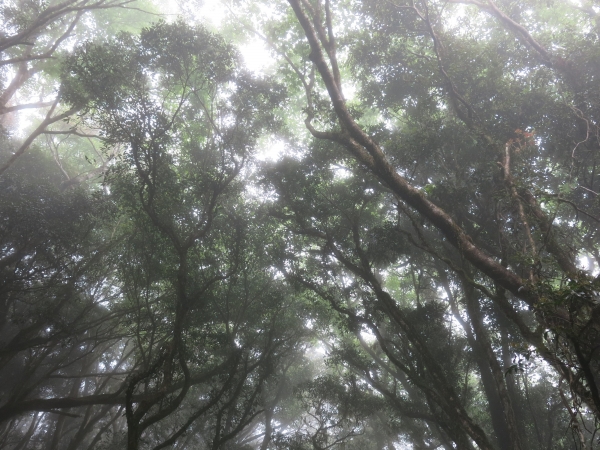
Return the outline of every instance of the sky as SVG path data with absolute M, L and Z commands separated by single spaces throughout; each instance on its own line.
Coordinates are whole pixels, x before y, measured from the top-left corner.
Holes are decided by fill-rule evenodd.
M 186 3 L 187 7 L 183 11 L 178 4 L 183 3 L 176 0 L 167 0 L 169 1 L 159 2 L 159 7 L 166 14 L 176 17 L 183 12 L 187 19 L 193 18 L 199 22 L 218 29 L 228 14 L 228 8 L 223 0 L 192 0 Z M 273 59 L 269 51 L 263 41 L 256 37 L 254 37 L 245 44 L 239 47 L 241 53 L 246 67 L 253 72 L 259 74 L 263 73 L 269 68 L 272 63 Z
M 158 3 L 160 9 L 174 19 L 183 14 L 187 20 L 191 18 L 209 27 L 218 29 L 221 25 L 230 11 L 223 0 L 193 0 L 185 2 L 174 0 L 169 0 Z M 253 37 L 238 48 L 242 56 L 245 67 L 252 72 L 259 76 L 267 73 L 272 65 L 274 60 L 265 43 L 259 37 Z M 286 152 L 285 143 L 279 139 L 272 138 L 263 140 L 255 157 L 260 161 L 276 161 Z M 180 7 L 183 2 L 186 6 L 185 10 Z

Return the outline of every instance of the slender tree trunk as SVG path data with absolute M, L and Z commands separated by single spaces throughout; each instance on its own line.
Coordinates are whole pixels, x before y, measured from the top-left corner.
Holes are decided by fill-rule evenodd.
M 481 344 L 475 337 L 471 325 L 463 319 L 458 308 L 457 300 L 454 295 L 450 287 L 450 283 L 448 277 L 444 268 L 438 267 L 438 273 L 448 297 L 453 314 L 465 332 L 468 341 L 473 351 L 473 355 L 476 363 L 479 369 L 481 380 L 488 403 L 489 410 L 496 439 L 500 449 L 510 449 L 509 429 L 506 423 L 502 404 L 496 388 L 494 378 L 484 349 Z
M 265 434 L 262 441 L 261 445 L 260 450 L 266 450 L 271 440 L 272 428 L 272 417 L 273 411 L 271 408 L 267 408 L 265 412 Z
M 462 286 L 468 313 L 474 330 L 478 345 L 485 353 L 495 384 L 496 390 L 500 399 L 510 440 L 510 447 L 504 447 L 508 450 L 524 450 L 521 441 L 516 418 L 512 407 L 512 403 L 505 382 L 504 374 L 493 350 L 488 333 L 485 328 L 479 304 L 473 287 L 464 280 Z

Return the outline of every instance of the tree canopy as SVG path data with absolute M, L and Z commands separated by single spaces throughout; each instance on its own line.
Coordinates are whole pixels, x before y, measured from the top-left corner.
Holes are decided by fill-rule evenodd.
M 589 0 L 361 0 L 215 1 L 224 18 L 217 25 L 202 23 L 202 2 L 180 2 L 179 17 L 159 3 L 124 0 L 17 0 L 0 6 L 0 447 L 12 449 L 154 449 L 171 448 L 225 450 L 428 449 L 462 450 L 591 449 L 600 445 L 600 83 L 600 3 Z M 263 46 L 271 56 L 263 71 L 247 70 L 248 44 Z

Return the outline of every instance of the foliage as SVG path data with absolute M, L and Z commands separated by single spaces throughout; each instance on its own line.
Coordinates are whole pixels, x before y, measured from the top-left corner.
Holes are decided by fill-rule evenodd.
M 599 11 L 595 2 L 430 0 L 364 1 L 340 0 L 239 1 L 222 24 L 223 33 L 243 44 L 258 38 L 272 51 L 271 75 L 247 73 L 235 45 L 185 17 L 141 27 L 119 21 L 139 5 L 129 1 L 11 2 L 3 6 L 0 112 L 5 118 L 20 110 L 48 108 L 22 140 L 4 132 L 0 157 L 0 380 L 0 446 L 17 449 L 137 448 L 284 449 L 591 449 L 600 439 L 599 267 L 598 122 Z M 263 161 L 255 154 L 274 141 L 287 147 L 277 161 Z M 33 104 L 14 101 L 36 89 L 41 97 Z

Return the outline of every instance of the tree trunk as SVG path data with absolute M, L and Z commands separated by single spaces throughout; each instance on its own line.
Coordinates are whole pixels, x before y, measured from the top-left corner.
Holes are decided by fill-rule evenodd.
M 463 279 L 462 286 L 465 297 L 465 301 L 468 313 L 474 330 L 478 345 L 485 353 L 489 367 L 494 380 L 497 393 L 500 400 L 507 428 L 510 443 L 508 447 L 502 447 L 508 450 L 523 450 L 516 418 L 513 410 L 512 405 L 505 381 L 504 374 L 493 350 L 489 337 L 485 328 L 478 300 L 475 294 L 474 288 Z M 502 437 L 498 436 L 500 441 Z

